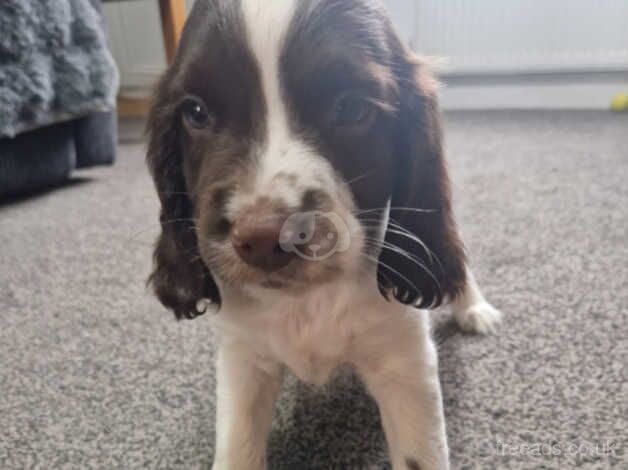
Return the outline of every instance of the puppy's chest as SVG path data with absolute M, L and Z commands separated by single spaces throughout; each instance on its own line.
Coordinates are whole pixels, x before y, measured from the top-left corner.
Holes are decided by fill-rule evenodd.
M 340 312 L 332 312 L 305 307 L 301 312 L 290 310 L 277 312 L 269 322 L 266 329 L 267 346 L 274 359 L 282 363 L 303 381 L 323 386 L 329 379 L 333 371 L 340 365 L 348 361 L 352 346 L 355 331 L 353 319 L 355 313 L 350 311 Z

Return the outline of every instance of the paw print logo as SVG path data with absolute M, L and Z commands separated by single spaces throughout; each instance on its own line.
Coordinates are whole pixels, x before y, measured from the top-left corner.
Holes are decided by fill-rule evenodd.
M 338 214 L 331 212 L 325 213 L 318 211 L 296 213 L 290 216 L 283 225 L 280 234 L 280 246 L 284 251 L 294 253 L 302 259 L 310 261 L 322 261 L 332 256 L 336 253 L 348 251 L 350 244 L 349 229 L 344 221 Z

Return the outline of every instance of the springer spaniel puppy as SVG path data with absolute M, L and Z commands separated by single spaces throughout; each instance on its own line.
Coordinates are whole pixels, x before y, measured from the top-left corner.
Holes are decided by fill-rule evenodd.
M 378 403 L 394 470 L 442 470 L 450 468 L 436 355 L 426 310 L 451 300 L 455 317 L 462 329 L 483 333 L 492 331 L 501 315 L 485 301 L 468 268 L 452 212 L 450 189 L 443 153 L 435 81 L 426 65 L 403 44 L 378 0 L 198 0 L 186 25 L 177 57 L 159 84 L 150 116 L 148 162 L 161 202 L 161 234 L 156 247 L 151 282 L 160 301 L 180 318 L 192 319 L 211 309 L 218 336 L 215 470 L 256 470 L 266 468 L 266 446 L 274 401 L 286 368 L 308 383 L 325 384 L 338 365 L 351 364 Z

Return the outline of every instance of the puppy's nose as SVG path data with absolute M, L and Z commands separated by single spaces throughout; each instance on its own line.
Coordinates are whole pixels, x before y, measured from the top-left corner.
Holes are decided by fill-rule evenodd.
M 283 224 L 286 220 L 278 218 L 264 221 L 245 221 L 237 222 L 234 226 L 231 235 L 231 241 L 235 250 L 243 261 L 253 267 L 269 272 L 278 270 L 290 263 L 294 255 L 283 250 L 280 244 L 280 237 Z

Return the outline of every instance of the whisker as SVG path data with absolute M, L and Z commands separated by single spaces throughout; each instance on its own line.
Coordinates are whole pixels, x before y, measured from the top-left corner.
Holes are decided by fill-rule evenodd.
M 167 191 L 162 193 L 163 195 L 170 196 L 186 196 L 190 198 L 194 198 L 196 197 L 200 200 L 206 200 L 211 198 L 212 194 L 211 193 L 199 195 L 197 194 L 187 192 Z
M 124 236 L 115 236 L 114 234 L 113 238 L 122 242 L 127 243 L 132 243 L 141 246 L 149 247 L 151 248 L 154 246 L 153 243 L 143 242 L 144 241 L 134 239 L 134 238 L 130 239 Z
M 426 272 L 434 281 L 440 288 L 440 283 L 432 271 L 418 258 L 405 250 L 404 250 L 397 246 L 387 242 L 381 242 L 376 240 L 370 239 L 366 239 L 366 243 L 371 246 L 378 247 L 392 251 L 406 258 L 411 261 Z
M 388 210 L 412 212 L 423 213 L 432 213 L 439 212 L 435 209 L 425 209 L 406 207 L 400 207 L 395 206 L 388 208 L 389 207 L 384 207 L 368 209 L 355 212 L 356 215 L 364 214 L 372 212 L 384 211 Z
M 179 218 L 177 219 L 171 219 L 161 222 L 162 225 L 180 222 L 190 222 L 199 223 L 201 219 L 195 218 Z
M 395 252 L 401 255 L 416 264 L 423 269 L 428 270 L 430 269 L 418 258 L 405 250 L 404 250 L 397 246 L 387 242 L 382 242 L 377 240 L 371 239 L 365 239 L 365 243 L 370 247 L 385 249 Z
M 416 285 L 412 282 L 406 277 L 402 274 L 396 270 L 380 260 L 374 258 L 362 252 L 362 256 L 378 265 L 380 265 L 387 269 L 398 276 L 408 284 L 413 287 L 416 292 L 420 292 Z
M 167 224 L 170 222 L 166 222 L 162 223 L 155 223 L 137 232 L 130 236 L 129 241 L 132 241 L 139 236 L 157 227 L 160 227 L 165 224 Z M 172 223 L 173 223 L 177 221 L 173 221 Z
M 158 227 L 162 227 L 165 225 L 170 225 L 176 223 L 184 222 L 188 222 L 199 223 L 201 219 L 192 219 L 183 218 L 179 219 L 173 219 L 164 221 L 152 224 L 145 228 L 135 233 L 128 238 L 128 241 L 131 242 L 135 241 L 138 237 L 151 230 Z
M 192 258 L 188 261 L 188 264 L 193 264 L 197 262 L 202 260 L 202 256 L 199 255 Z
M 436 259 L 442 270 L 442 264 L 434 252 L 419 238 L 415 235 L 408 231 L 401 231 L 389 229 L 386 231 L 388 232 L 399 235 L 416 242 L 422 247 L 428 256 L 431 264 L 434 264 L 434 259 Z
M 371 171 L 357 177 L 352 179 L 352 180 L 346 182 L 345 184 L 350 187 L 351 185 L 372 175 L 373 171 Z
M 435 258 L 441 269 L 443 268 L 442 263 L 436 255 L 421 239 L 401 225 L 392 219 L 388 222 L 391 226 L 399 230 L 395 230 L 388 228 L 386 229 L 386 233 L 390 232 L 391 233 L 402 236 L 418 243 L 424 250 L 430 259 L 429 260 L 431 264 L 434 264 L 434 260 Z M 361 222 L 379 222 L 372 219 L 360 219 Z M 378 226 L 373 225 L 374 228 L 379 228 L 379 224 Z

